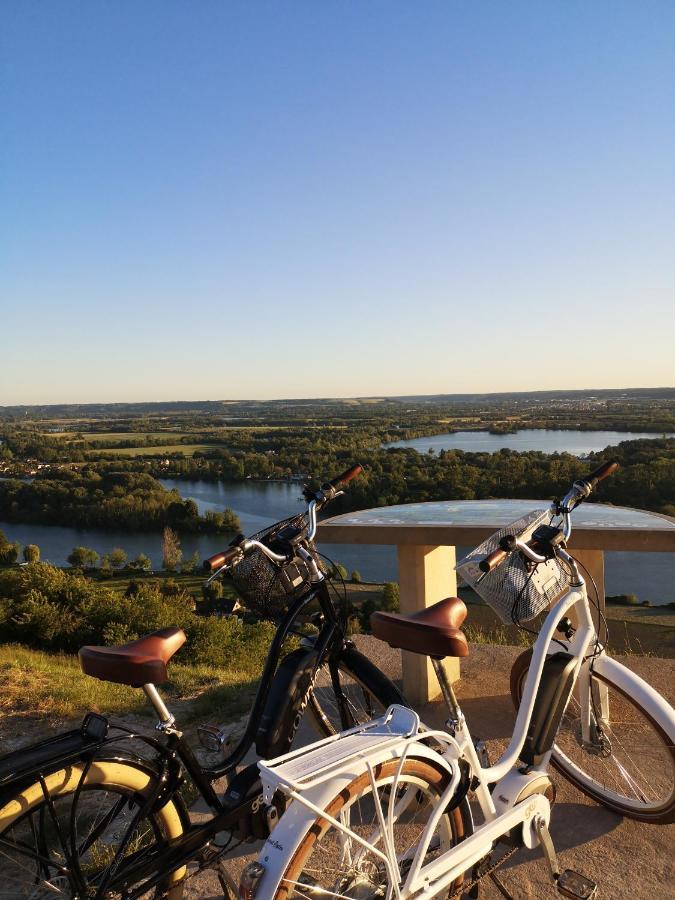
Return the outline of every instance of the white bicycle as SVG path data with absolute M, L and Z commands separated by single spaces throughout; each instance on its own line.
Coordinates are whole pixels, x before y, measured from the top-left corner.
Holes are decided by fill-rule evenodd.
M 541 846 L 557 889 L 566 896 L 588 900 L 596 894 L 595 882 L 568 869 L 561 873 L 548 829 L 555 789 L 547 773 L 550 762 L 596 800 L 634 819 L 656 823 L 675 822 L 675 712 L 654 689 L 606 654 L 592 618 L 586 584 L 566 546 L 571 533 L 571 512 L 617 465 L 610 462 L 575 484 L 562 501 L 529 515 L 492 536 L 456 567 L 506 621 L 526 622 L 553 604 L 529 656 L 514 667 L 514 690 L 519 706 L 511 743 L 500 759 L 491 766 L 482 745 L 475 744 L 440 661 L 445 656 L 466 656 L 469 650 L 460 628 L 467 610 L 459 598 L 450 598 L 411 616 L 378 612 L 371 617 L 373 633 L 395 647 L 430 656 L 451 715 L 445 731 L 426 729 L 412 710 L 394 705 L 381 718 L 259 765 L 271 825 L 281 805 L 288 804 L 257 860 L 244 869 L 239 893 L 244 898 L 392 898 L 477 896 L 478 881 L 489 874 L 506 897 L 494 870 L 519 848 Z M 468 795 L 477 809 L 475 822 Z

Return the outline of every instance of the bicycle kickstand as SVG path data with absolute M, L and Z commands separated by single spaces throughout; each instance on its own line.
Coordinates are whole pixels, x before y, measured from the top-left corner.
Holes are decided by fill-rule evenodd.
M 559 893 L 574 900 L 593 900 L 597 893 L 597 883 L 570 869 L 566 869 L 561 873 L 559 867 L 556 853 L 551 836 L 546 823 L 542 817 L 537 817 L 534 823 L 549 871 Z

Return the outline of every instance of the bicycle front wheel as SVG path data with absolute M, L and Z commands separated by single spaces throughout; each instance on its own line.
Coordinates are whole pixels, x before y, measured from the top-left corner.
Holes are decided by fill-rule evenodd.
M 125 864 L 141 861 L 169 839 L 179 837 L 183 831 L 183 816 L 173 799 L 159 809 L 139 816 L 145 798 L 154 787 L 154 777 L 145 767 L 131 762 L 101 760 L 93 763 L 86 772 L 82 762 L 46 776 L 43 781 L 24 787 L 15 795 L 0 802 L 0 898 L 78 898 L 92 895 L 103 886 L 121 842 L 130 828 L 129 841 L 114 874 L 114 883 L 123 878 Z M 158 887 L 143 896 L 180 899 L 185 868 L 181 868 L 163 877 Z M 105 896 L 120 896 L 123 891 L 112 888 Z
M 557 735 L 551 759 L 553 766 L 566 778 L 589 797 L 624 816 L 645 822 L 663 824 L 675 822 L 675 748 L 672 740 L 650 714 L 627 691 L 616 684 L 609 673 L 593 671 L 590 676 L 590 697 L 580 697 L 580 683 L 576 686 L 566 710 Z M 531 658 L 531 649 L 517 657 L 511 672 L 511 692 L 515 707 L 519 707 Z M 589 741 L 583 742 L 581 724 L 582 708 L 590 708 L 591 732 Z
M 395 685 L 361 653 L 349 644 L 333 664 L 326 659 L 317 671 L 307 710 L 311 721 L 321 736 L 330 736 L 346 728 L 365 723 L 383 714 L 391 704 L 408 705 Z M 334 677 L 338 681 L 341 698 L 337 697 Z
M 379 821 L 387 819 L 389 804 L 394 803 L 392 818 L 392 861 L 399 873 L 398 880 L 403 882 L 413 862 L 420 840 L 448 782 L 449 773 L 425 760 L 409 758 L 396 779 L 400 760 L 391 760 L 374 768 L 374 784 L 367 772 L 358 777 L 327 805 L 325 811 L 350 831 L 339 829 L 320 816 L 308 829 L 281 878 L 274 894 L 276 900 L 304 900 L 308 897 L 373 898 L 390 896 L 392 884 L 386 865 L 376 851 L 386 852 Z M 467 837 L 471 830 L 469 816 L 461 804 L 452 811 L 446 808 L 433 833 L 422 863 L 426 864 Z M 458 890 L 462 882 L 461 876 L 449 890 Z M 361 837 L 368 846 L 364 846 L 354 835 Z

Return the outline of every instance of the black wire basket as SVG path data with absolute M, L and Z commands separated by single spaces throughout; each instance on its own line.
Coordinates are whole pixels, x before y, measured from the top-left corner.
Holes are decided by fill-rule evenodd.
M 263 552 L 256 548 L 247 554 L 234 568 L 229 574 L 229 578 L 246 609 L 264 618 L 277 618 L 285 613 L 291 599 L 299 594 L 309 584 L 311 572 L 309 564 L 296 557 L 291 562 L 281 565 L 274 563 Z M 275 540 L 281 532 L 290 527 L 304 528 L 307 522 L 303 513 L 277 523 L 251 536 L 251 538 L 275 549 L 273 545 Z M 313 542 L 304 542 L 322 572 L 326 571 Z

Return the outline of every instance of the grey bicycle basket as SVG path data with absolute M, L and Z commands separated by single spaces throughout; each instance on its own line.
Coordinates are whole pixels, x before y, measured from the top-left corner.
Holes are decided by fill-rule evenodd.
M 480 561 L 499 547 L 502 537 L 513 535 L 526 543 L 539 525 L 549 523 L 550 510 L 534 510 L 492 535 L 472 551 L 455 566 L 456 570 L 464 580 L 497 614 L 504 624 L 524 622 L 533 619 L 568 589 L 570 582 L 569 574 L 556 558 L 540 564 L 533 564 L 523 559 L 520 553 L 513 553 L 499 566 L 485 575 L 479 568 Z

